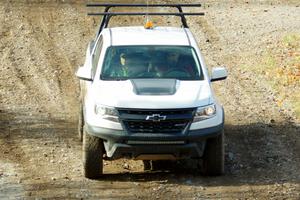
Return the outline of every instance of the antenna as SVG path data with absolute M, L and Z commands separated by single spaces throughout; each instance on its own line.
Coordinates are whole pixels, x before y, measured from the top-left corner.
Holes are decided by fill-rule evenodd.
M 149 20 L 149 0 L 147 0 L 147 3 L 146 14 L 147 12 L 146 17 L 146 21 L 145 26 L 144 24 L 145 29 L 152 29 L 153 28 L 153 24 L 151 20 Z
M 149 21 L 149 14 L 148 16 L 149 10 L 149 0 L 147 0 L 147 4 L 146 13 L 147 11 L 146 20 L 147 20 L 146 23 Z

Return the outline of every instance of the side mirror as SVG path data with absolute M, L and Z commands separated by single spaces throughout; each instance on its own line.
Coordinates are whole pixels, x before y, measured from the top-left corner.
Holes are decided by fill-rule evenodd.
M 87 81 L 92 81 L 92 77 L 91 70 L 83 66 L 79 67 L 76 73 L 76 75 L 79 79 Z
M 226 79 L 228 74 L 227 75 L 227 70 L 223 67 L 215 67 L 212 69 L 211 82 L 219 81 L 220 80 L 224 80 Z

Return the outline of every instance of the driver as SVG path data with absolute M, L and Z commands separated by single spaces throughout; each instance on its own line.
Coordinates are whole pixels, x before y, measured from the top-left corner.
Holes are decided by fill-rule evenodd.
M 113 77 L 128 77 L 128 66 L 129 60 L 127 59 L 127 55 L 125 53 L 121 53 L 119 57 L 119 61 L 116 64 L 110 75 Z
M 173 51 L 168 53 L 166 58 L 167 60 L 168 66 L 171 68 L 175 68 L 177 66 L 180 55 L 177 51 Z

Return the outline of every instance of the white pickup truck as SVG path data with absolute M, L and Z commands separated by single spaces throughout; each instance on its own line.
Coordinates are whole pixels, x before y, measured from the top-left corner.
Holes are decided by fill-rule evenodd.
M 215 67 L 209 76 L 205 63 L 195 39 L 187 27 L 178 28 L 172 27 L 152 27 L 152 23 L 148 23 L 149 27 L 116 27 L 112 28 L 102 27 L 95 40 L 89 43 L 86 54 L 85 64 L 77 70 L 76 76 L 80 79 L 81 93 L 81 99 L 79 125 L 79 134 L 83 141 L 83 155 L 84 175 L 88 178 L 99 178 L 103 173 L 103 159 L 113 160 L 123 158 L 142 160 L 199 159 L 203 160 L 202 172 L 206 175 L 221 175 L 224 171 L 224 112 L 222 107 L 216 99 L 212 90 L 211 83 L 215 81 L 226 79 L 227 73 L 223 67 Z M 105 19 L 109 13 L 102 13 Z

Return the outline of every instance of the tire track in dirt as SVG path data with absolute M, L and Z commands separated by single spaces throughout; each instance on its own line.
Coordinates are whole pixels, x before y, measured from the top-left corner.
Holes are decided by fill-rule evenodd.
M 0 40 L 3 45 L 2 50 L 4 54 L 1 59 L 6 66 L 3 74 L 9 74 L 9 77 L 4 77 L 0 79 L 10 79 L 11 84 L 16 84 L 14 92 L 16 96 L 23 97 L 11 101 L 5 97 L 11 91 L 10 87 L 6 87 L 2 89 L 5 103 L 11 104 L 14 107 L 20 107 L 24 110 L 40 113 L 47 113 L 52 117 L 65 118 L 73 121 L 77 113 L 77 99 L 76 101 L 78 83 L 74 76 L 74 72 L 79 59 L 75 55 L 80 54 L 77 52 L 82 52 L 82 47 L 77 45 L 79 39 L 79 41 L 89 33 L 89 29 L 86 30 L 72 38 L 72 29 L 68 30 L 64 26 L 75 26 L 65 19 L 64 10 L 75 15 L 78 11 L 70 6 L 65 5 L 57 16 L 57 7 L 50 4 L 46 13 L 44 6 L 25 6 L 21 9 L 14 9 L 20 5 L 8 4 L 4 6 L 6 11 L 5 18 L 17 22 L 12 24 L 8 20 L 3 23 L 5 32 L 1 34 L 6 36 Z M 78 17 L 72 20 L 76 25 L 79 32 L 85 20 L 81 20 L 77 25 Z M 72 50 L 60 39 L 71 41 L 73 48 Z M 26 109 L 20 100 L 27 101 L 27 107 L 33 107 L 33 109 Z M 68 19 L 74 16 L 67 15 Z M 70 56 L 71 52 L 75 54 Z
M 6 149 L 13 148 L 8 159 L 22 179 L 17 185 L 25 190 L 26 194 L 19 192 L 23 197 L 32 198 L 38 197 L 47 198 L 71 198 L 150 199 L 171 198 L 175 199 L 238 198 L 275 198 L 288 197 L 295 200 L 299 194 L 299 174 L 297 174 L 298 160 L 289 160 L 297 157 L 297 149 L 293 147 L 292 138 L 297 142 L 297 130 L 293 124 L 285 123 L 289 119 L 280 113 L 278 108 L 270 103 L 272 100 L 266 97 L 269 93 L 247 74 L 241 72 L 232 65 L 241 63 L 243 59 L 241 54 L 236 55 L 232 49 L 233 45 L 225 35 L 215 18 L 220 18 L 220 7 L 209 7 L 209 14 L 198 22 L 191 19 L 192 28 L 206 57 L 210 66 L 222 64 L 228 64 L 230 75 L 226 82 L 214 84 L 225 107 L 227 114 L 226 124 L 227 136 L 226 158 L 227 164 L 226 175 L 222 177 L 207 177 L 195 176 L 195 169 L 185 166 L 190 163 L 182 163 L 183 167 L 175 163 L 168 163 L 176 171 L 166 172 L 162 169 L 158 172 L 141 172 L 139 163 L 121 161 L 107 162 L 105 168 L 109 174 L 101 180 L 94 181 L 83 179 L 81 173 L 80 143 L 75 141 L 76 126 L 74 120 L 63 120 L 73 116 L 73 110 L 69 107 L 75 106 L 77 86 L 73 74 L 74 64 L 83 63 L 86 42 L 92 37 L 91 30 L 82 31 L 92 26 L 87 24 L 88 20 L 83 17 L 83 4 L 78 11 L 76 5 L 60 4 L 59 6 L 51 4 L 19 5 L 14 8 L 9 4 L 1 7 L 0 2 L 0 9 L 9 11 L 5 16 L 16 25 L 4 24 L 6 30 L 15 30 L 11 36 L 3 30 L 5 37 L 0 39 L 1 45 L 5 47 L 6 56 L 2 60 L 11 68 L 4 71 L 1 79 L 6 91 L 14 88 L 16 96 L 6 93 L 4 101 L 11 100 L 10 105 L 17 104 L 13 110 L 11 118 L 6 117 L 7 113 L 1 113 L 1 122 L 11 120 L 13 138 L 0 138 L 0 143 Z M 55 117 L 44 115 L 22 116 L 21 95 L 24 89 L 28 90 L 31 97 L 25 98 L 29 106 L 35 104 L 38 109 L 42 108 Z M 22 63 L 23 59 L 31 71 L 44 77 L 30 78 L 30 74 L 25 68 L 17 67 L 22 72 L 18 75 L 13 66 Z M 55 115 L 60 108 L 72 110 L 61 113 L 62 120 L 56 120 Z M 11 73 L 12 83 L 3 82 L 5 75 Z M 15 49 L 18 44 L 24 44 L 29 51 Z M 23 83 L 13 76 L 24 76 L 26 84 L 20 88 Z M 39 84 L 39 80 L 44 80 L 49 93 L 43 89 L 43 84 Z M 64 71 L 51 78 L 52 70 Z M 17 183 L 13 177 L 4 177 L 8 182 Z M 10 110 L 5 103 L 0 103 L 5 112 Z M 50 94 L 62 95 L 57 99 L 51 99 Z M 1 127 L 2 133 L 6 134 L 9 129 Z M 13 191 L 5 190 L 8 197 Z M 53 105 L 46 105 L 48 98 Z M 124 169 L 124 163 L 128 164 L 129 169 Z M 0 154 L 1 160 L 8 155 Z M 41 65 L 38 69 L 30 65 Z M 13 57 L 15 61 L 9 60 L 8 56 Z M 22 56 L 28 56 L 31 60 L 27 60 Z M 9 12 L 17 13 L 12 17 Z M 276 123 L 271 123 L 269 119 L 273 119 Z M 17 155 L 22 155 L 21 161 Z M 51 70 L 47 74 L 44 70 Z M 83 19 L 78 19 L 79 14 Z M 35 89 L 38 84 L 40 89 Z M 47 49 L 51 49 L 49 55 Z M 282 135 L 282 131 L 288 131 Z
M 15 8 L 11 4 L 7 3 L 2 8 L 6 7 L 3 16 L 1 26 L 1 37 L 1 52 L 3 52 L 1 59 L 5 64 L 1 70 L 5 73 L 1 77 L 1 85 L 7 80 L 5 85 L 1 86 L 1 151 L 0 156 L 7 166 L 11 163 L 12 170 L 7 170 L 3 171 L 3 177 L 11 177 L 9 182 L 1 187 L 4 196 L 0 195 L 1 198 L 14 197 L 20 197 L 29 196 L 30 187 L 22 184 L 22 179 L 33 179 L 37 176 L 48 172 L 38 171 L 32 171 L 32 155 L 35 155 L 29 147 L 31 145 L 39 145 L 34 140 L 25 138 L 32 132 L 22 120 L 19 125 L 8 121 L 8 126 L 2 119 L 2 115 L 8 116 L 7 111 L 12 113 L 12 115 L 19 115 L 24 112 L 25 114 L 29 110 L 35 112 L 32 108 L 37 109 L 37 113 L 42 112 L 55 113 L 55 109 L 64 110 L 57 105 L 58 101 L 54 101 L 48 96 L 54 93 L 51 91 L 56 89 L 45 83 L 49 82 L 49 78 L 45 77 L 44 68 L 39 69 L 39 64 L 49 62 L 49 60 L 44 61 L 43 52 L 38 52 L 42 49 L 38 47 L 42 45 L 40 40 L 45 36 L 38 37 L 35 30 L 36 26 L 29 20 L 25 20 L 31 17 L 25 7 L 19 10 Z M 22 116 L 21 120 L 28 118 L 28 116 Z M 12 118 L 15 122 L 17 116 L 12 116 Z M 6 104 L 6 108 L 2 109 L 3 104 Z M 15 131 L 10 131 L 13 125 Z M 8 136 L 2 136 L 9 131 Z M 54 135 L 50 132 L 48 131 L 48 135 Z M 10 20 L 16 22 L 10 24 Z M 59 102 L 65 102 L 62 98 Z M 58 92 L 57 96 L 61 95 Z M 16 126 L 20 126 L 18 129 Z
M 271 99 L 264 95 L 267 94 L 272 97 L 272 92 L 262 86 L 257 80 L 253 79 L 253 75 L 243 73 L 240 69 L 233 66 L 240 64 L 244 58 L 232 51 L 232 42 L 225 38 L 224 29 L 220 31 L 220 24 L 216 24 L 214 20 L 220 11 L 215 11 L 210 9 L 208 15 L 204 18 L 193 23 L 200 26 L 193 27 L 197 36 L 200 36 L 200 42 L 210 66 L 217 66 L 221 63 L 226 64 L 229 71 L 229 77 L 225 84 L 219 83 L 213 85 L 225 107 L 226 116 L 226 127 L 225 131 L 227 138 L 226 152 L 227 156 L 227 172 L 233 175 L 242 171 L 249 178 L 259 176 L 258 180 L 281 180 L 292 183 L 299 183 L 300 177 L 297 169 L 299 168 L 299 145 L 295 145 L 295 139 L 299 144 L 300 138 L 296 133 L 300 131 L 295 124 L 290 121 L 291 117 L 284 113 L 274 104 L 270 104 Z M 249 190 L 255 194 L 257 191 L 257 186 L 249 186 Z
M 22 184 L 20 184 L 24 174 L 32 174 L 23 166 L 28 166 L 29 163 L 27 162 L 25 156 L 24 158 L 25 152 L 19 147 L 20 143 L 13 139 L 10 134 L 1 138 L 0 142 L 1 148 L 0 156 L 2 164 L 1 163 L 0 172 L 6 177 L 11 177 L 11 180 L 9 182 L 4 180 L 3 181 L 0 191 L 0 198 L 3 199 L 7 198 L 6 194 L 8 193 L 10 198 L 15 198 L 19 197 L 28 196 L 28 193 Z M 2 182 L 1 180 L 0 178 L 0 182 Z
M 67 115 L 71 111 L 70 107 L 66 107 L 66 103 L 68 100 L 66 96 L 66 92 L 63 88 L 63 80 L 71 80 L 69 79 L 65 79 L 62 75 L 62 71 L 61 66 L 65 66 L 65 70 L 70 68 L 70 64 L 68 62 L 63 56 L 64 54 L 60 52 L 60 48 L 55 45 L 53 37 L 51 34 L 50 29 L 55 30 L 53 26 L 53 20 L 55 20 L 52 12 L 48 13 L 43 13 L 40 8 L 32 9 L 30 8 L 25 11 L 29 17 L 26 17 L 28 24 L 36 29 L 34 36 L 37 48 L 36 49 L 41 52 L 44 56 L 43 55 L 47 69 L 48 67 L 47 73 L 44 73 L 46 79 L 44 85 L 41 89 L 46 89 L 45 94 L 52 94 L 51 101 L 54 104 L 52 109 L 58 112 L 63 113 L 62 116 Z M 71 81 L 67 81 L 64 83 L 66 88 L 69 85 L 75 85 L 75 83 Z M 37 70 L 37 73 L 41 74 L 41 70 Z M 71 74 L 70 71 L 66 73 Z M 43 20 L 47 18 L 47 21 Z M 32 21 L 34 18 L 34 22 Z
M 39 112 L 44 112 L 48 110 L 45 104 L 50 107 L 51 105 L 51 101 L 46 101 L 49 100 L 49 94 L 51 94 L 51 89 L 45 84 L 46 80 L 43 73 L 39 74 L 39 61 L 43 59 L 42 55 L 37 54 L 32 50 L 36 45 L 34 40 L 32 36 L 34 32 L 32 25 L 26 22 L 26 14 L 23 9 L 16 11 L 15 10 L 13 15 L 11 11 L 15 8 L 8 3 L 6 8 L 7 10 L 5 18 L 15 21 L 16 23 L 11 23 L 7 20 L 5 23 L 7 27 L 4 27 L 9 30 L 11 34 L 1 41 L 7 41 L 6 46 L 8 47 L 7 52 L 6 66 L 9 66 L 5 69 L 15 72 L 13 73 L 5 73 L 9 75 L 7 78 L 12 80 L 16 83 L 22 83 L 24 87 L 17 87 L 16 85 L 14 92 L 16 96 L 25 97 L 21 99 L 17 98 L 14 102 L 7 102 L 13 105 L 15 104 L 22 107 L 23 101 L 27 101 L 29 103 L 34 107 L 38 105 L 36 109 L 40 108 Z M 17 78 L 22 81 L 13 80 Z M 40 95 L 35 95 L 36 92 Z M 44 100 L 45 103 L 41 104 Z M 30 107 L 28 104 L 26 106 Z
M 205 51 L 208 57 L 212 59 L 212 63 L 218 65 L 222 62 L 228 65 L 229 73 L 229 77 L 224 86 L 217 84 L 217 92 L 224 104 L 227 115 L 227 130 L 229 138 L 228 145 L 228 151 L 236 153 L 243 152 L 240 159 L 243 166 L 247 166 L 247 162 L 251 160 L 262 162 L 258 166 L 268 169 L 264 174 L 268 174 L 271 170 L 270 177 L 276 171 L 275 179 L 279 177 L 285 177 L 290 173 L 289 181 L 295 181 L 300 179 L 297 169 L 299 166 L 299 146 L 289 145 L 294 143 L 294 138 L 299 141 L 299 137 L 296 133 L 300 130 L 290 121 L 291 117 L 281 111 L 279 107 L 274 104 L 270 104 L 271 99 L 267 96 L 272 96 L 272 92 L 262 85 L 249 74 L 245 74 L 238 68 L 234 66 L 241 63 L 243 59 L 242 55 L 235 55 L 232 46 L 228 46 L 233 43 L 225 38 L 225 34 L 219 31 L 220 24 L 216 24 L 214 20 L 220 10 L 216 11 L 210 10 L 211 14 L 201 21 L 201 26 L 204 30 L 205 38 L 208 38 L 210 44 L 203 46 L 207 46 Z M 287 159 L 285 155 L 289 155 L 297 160 Z M 287 128 L 290 132 L 281 132 Z M 270 121 L 277 121 L 273 126 Z M 276 162 L 283 164 L 281 165 L 275 165 Z M 255 169 L 257 166 L 249 164 Z M 234 136 L 231 131 L 237 132 Z M 264 160 L 269 160 L 264 165 Z M 222 15 L 227 12 L 221 12 Z M 234 108 L 238 105 L 238 109 Z M 244 121 L 239 120 L 244 118 Z

